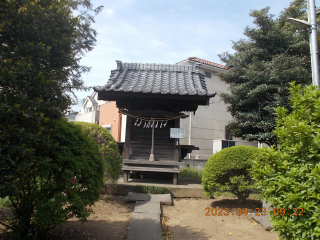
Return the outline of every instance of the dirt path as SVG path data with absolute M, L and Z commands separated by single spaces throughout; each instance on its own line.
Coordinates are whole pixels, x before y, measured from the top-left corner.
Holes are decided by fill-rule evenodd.
M 248 213 L 255 212 L 255 208 L 261 208 L 261 202 L 254 200 L 248 200 L 248 203 L 239 205 L 236 199 L 220 197 L 216 199 L 174 199 L 174 206 L 163 206 L 163 214 L 169 218 L 166 222 L 175 240 L 214 239 L 222 240 L 226 239 L 267 240 L 278 240 L 277 233 L 265 231 L 264 228 L 254 221 L 248 216 L 243 215 L 239 216 L 236 215 L 236 208 L 248 208 Z M 124 203 L 125 196 L 103 194 L 95 205 L 94 209 L 95 213 L 89 217 L 89 221 L 82 225 L 78 220 L 72 219 L 66 224 L 53 230 L 48 240 L 74 240 L 78 239 L 95 240 L 112 240 L 125 239 L 131 216 L 134 209 L 134 203 Z M 229 208 L 230 212 L 228 216 L 217 216 L 206 216 L 208 209 Z M 10 215 L 9 210 L 0 209 L 0 219 L 4 220 Z M 4 238 L 0 230 L 0 239 Z
M 95 213 L 90 216 L 87 222 L 83 224 L 76 219 L 70 219 L 67 224 L 57 229 L 52 233 L 52 236 L 57 236 L 57 238 L 51 238 L 54 239 L 62 239 L 68 240 L 74 239 L 107 240 L 105 239 L 112 240 L 125 239 L 130 221 L 131 215 L 134 209 L 135 203 L 125 203 L 124 200 L 125 196 L 114 195 L 106 194 L 102 194 L 99 201 L 95 203 L 93 209 Z
M 168 217 L 167 223 L 175 240 L 186 239 L 186 240 L 203 239 L 217 239 L 222 240 L 226 239 L 267 240 L 274 240 L 278 239 L 276 232 L 268 232 L 260 225 L 253 220 L 250 216 L 246 216 L 242 214 L 238 217 L 236 213 L 236 208 L 247 209 L 249 214 L 251 213 L 255 213 L 255 208 L 261 208 L 261 202 L 254 200 L 248 200 L 248 203 L 242 204 L 238 204 L 236 199 L 220 197 L 216 199 L 174 199 L 174 206 L 163 206 L 163 214 Z M 214 215 L 205 216 L 209 209 L 211 214 L 212 208 L 223 208 L 223 209 L 222 216 Z M 229 215 L 225 216 L 226 212 L 224 208 L 229 208 Z
M 124 200 L 125 196 L 102 194 L 99 201 L 95 203 L 93 209 L 95 213 L 90 216 L 87 222 L 83 224 L 76 219 L 70 219 L 67 224 L 52 230 L 48 239 L 51 240 L 104 240 L 112 240 L 125 239 L 131 216 L 134 209 L 134 203 L 125 203 Z M 9 210 L 0 209 L 0 220 L 7 218 Z M 0 225 L 0 239 L 5 239 L 1 233 L 2 228 Z

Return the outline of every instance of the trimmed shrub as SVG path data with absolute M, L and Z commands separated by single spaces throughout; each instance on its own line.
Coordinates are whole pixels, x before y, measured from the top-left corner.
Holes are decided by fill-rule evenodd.
M 113 184 L 117 182 L 122 173 L 122 158 L 120 154 L 119 155 L 119 150 L 118 146 L 116 142 L 110 133 L 104 128 L 98 125 L 93 123 L 79 122 L 73 122 L 74 124 L 79 125 L 82 129 L 88 133 L 99 146 L 103 161 L 105 172 L 105 176 L 104 181 L 107 183 L 111 183 Z
M 207 196 L 213 196 L 214 193 L 217 192 L 227 191 L 232 193 L 237 196 L 239 202 L 243 202 L 249 195 L 253 190 L 254 186 L 253 187 L 254 182 L 249 173 L 252 163 L 252 159 L 259 153 L 259 149 L 254 147 L 248 146 L 233 146 L 235 147 L 226 148 L 212 155 L 207 162 L 204 169 L 202 180 L 202 185 Z
M 252 168 L 254 178 L 256 179 L 259 186 L 263 191 L 263 197 L 276 211 L 270 213 L 272 224 L 274 228 L 282 239 L 320 239 L 320 129 L 320 92 L 318 87 L 310 86 L 304 88 L 292 84 L 290 89 L 291 93 L 291 98 L 292 112 L 288 113 L 287 109 L 281 108 L 277 108 L 277 126 L 275 132 L 278 138 L 278 146 L 271 148 L 264 148 L 260 157 L 256 159 Z
M 130 191 L 133 192 L 140 193 L 157 194 L 169 194 L 171 193 L 170 189 L 164 187 L 150 186 L 141 185 L 137 185 Z
M 56 121 L 52 121 L 47 147 L 42 149 L 37 149 L 36 154 L 43 156 L 44 161 L 35 164 L 31 172 L 25 172 L 21 184 L 17 186 L 17 191 L 9 196 L 13 207 L 13 218 L 9 225 L 13 228 L 9 239 L 44 239 L 47 232 L 51 229 L 66 222 L 70 218 L 75 217 L 82 221 L 86 221 L 88 216 L 93 212 L 91 208 L 95 201 L 99 200 L 100 190 L 103 185 L 103 167 L 101 155 L 98 145 L 77 125 L 69 123 L 64 119 Z

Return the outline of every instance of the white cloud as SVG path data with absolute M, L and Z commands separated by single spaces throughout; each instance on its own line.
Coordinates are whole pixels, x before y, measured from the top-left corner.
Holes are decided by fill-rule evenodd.
M 240 1 L 228 0 L 220 1 L 216 0 L 204 1 L 202 5 L 196 0 L 124 0 L 117 1 L 111 0 L 92 0 L 94 6 L 105 5 L 105 9 L 96 17 L 96 22 L 92 27 L 98 31 L 96 47 L 84 57 L 80 64 L 93 67 L 90 74 L 82 76 L 87 86 L 104 85 L 109 79 L 110 71 L 116 68 L 116 59 L 125 62 L 164 63 L 176 63 L 190 57 L 197 57 L 219 63 L 221 62 L 217 54 L 227 51 L 233 52 L 231 40 L 238 40 L 243 37 L 243 31 L 246 26 L 252 24 L 252 18 L 248 16 L 250 9 L 260 9 L 260 7 L 271 6 L 271 10 L 275 9 L 280 10 L 288 6 L 290 1 L 268 0 L 246 0 Z M 80 92 L 76 95 L 82 98 L 93 92 Z
M 115 10 L 113 9 L 108 9 L 105 11 L 107 16 L 110 17 L 114 15 Z

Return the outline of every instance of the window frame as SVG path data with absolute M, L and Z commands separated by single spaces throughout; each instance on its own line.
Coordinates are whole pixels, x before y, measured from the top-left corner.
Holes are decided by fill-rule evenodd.
M 204 71 L 204 74 L 206 78 L 212 79 L 212 73 L 209 71 Z M 208 73 L 210 76 L 209 78 L 207 75 Z

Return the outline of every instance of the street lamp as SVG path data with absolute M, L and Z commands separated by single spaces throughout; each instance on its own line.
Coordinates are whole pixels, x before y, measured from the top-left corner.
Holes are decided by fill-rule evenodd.
M 288 18 L 288 22 L 289 22 L 301 29 L 306 28 L 310 29 L 309 30 L 309 35 L 310 49 L 311 59 L 312 77 L 312 81 L 314 86 L 320 86 L 319 79 L 319 67 L 318 54 L 317 31 L 316 14 L 315 1 L 313 0 L 308 0 L 308 21 L 292 18 Z M 317 9 L 317 12 L 319 12 L 319 9 Z

